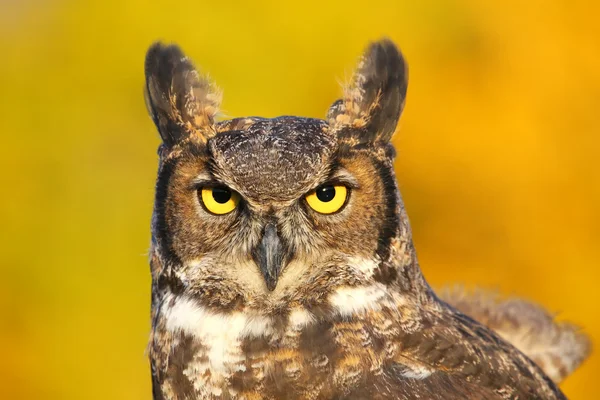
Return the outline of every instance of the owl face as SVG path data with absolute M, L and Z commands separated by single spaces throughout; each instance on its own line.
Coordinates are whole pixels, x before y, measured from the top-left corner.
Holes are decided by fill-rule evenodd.
M 393 149 L 389 141 L 398 120 L 406 91 L 405 63 L 391 42 L 380 42 L 370 48 L 361 61 L 353 85 L 347 89 L 345 97 L 330 108 L 327 120 L 283 116 L 275 119 L 243 118 L 214 123 L 219 95 L 214 86 L 202 78 L 177 47 L 156 45 L 149 51 L 146 63 L 147 104 L 163 140 L 159 153 L 161 157 L 153 222 L 153 239 L 155 256 L 155 280 L 172 292 L 184 292 L 207 306 L 228 309 L 246 307 L 277 312 L 298 303 L 308 303 L 315 308 L 323 297 L 339 286 L 360 285 L 378 279 L 393 279 L 393 272 L 383 273 L 382 265 L 390 256 L 390 242 L 398 233 L 398 194 L 393 173 Z

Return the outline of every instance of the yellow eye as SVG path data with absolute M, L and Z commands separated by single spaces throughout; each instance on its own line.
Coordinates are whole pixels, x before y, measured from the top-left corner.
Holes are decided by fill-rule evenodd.
M 322 214 L 331 214 L 340 210 L 344 205 L 346 201 L 348 191 L 346 186 L 341 185 L 326 185 L 318 188 L 314 191 L 306 195 L 306 200 L 309 206 L 314 210 Z
M 240 195 L 225 187 L 207 187 L 201 189 L 201 200 L 208 211 L 217 215 L 224 215 L 234 210 L 238 204 L 240 199 Z

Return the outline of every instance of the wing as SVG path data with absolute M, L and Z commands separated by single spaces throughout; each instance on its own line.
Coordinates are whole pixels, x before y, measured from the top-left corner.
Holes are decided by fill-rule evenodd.
M 496 293 L 482 290 L 476 290 L 468 292 L 461 288 L 457 287 L 440 291 L 440 297 L 458 310 L 472 317 L 495 332 L 501 337 L 515 346 L 542 368 L 547 375 L 557 383 L 562 381 L 576 369 L 589 355 L 591 351 L 591 343 L 589 337 L 580 331 L 575 325 L 565 322 L 559 322 L 541 306 L 518 298 L 501 299 Z
M 319 397 L 301 396 L 296 398 L 399 399 L 429 399 L 433 400 L 462 399 L 565 399 L 564 395 L 539 367 L 517 349 L 487 328 L 432 296 L 425 304 L 412 304 L 405 296 L 394 304 L 385 304 L 382 308 L 339 320 L 307 327 L 300 335 L 300 339 L 293 352 L 286 350 L 274 358 L 293 357 L 295 366 L 308 360 L 324 358 L 324 363 L 304 363 L 304 379 L 288 379 L 283 372 L 274 379 L 282 391 L 273 398 L 281 398 L 281 393 L 292 394 L 292 389 L 305 385 L 299 392 L 307 393 L 306 386 L 319 386 Z
M 536 365 L 517 349 L 479 323 L 451 308 L 442 305 L 424 313 L 417 329 L 411 334 L 398 329 L 398 334 L 393 340 L 399 346 L 399 351 L 385 372 L 388 382 L 381 382 L 395 389 L 401 397 L 416 398 L 414 394 L 419 394 L 421 398 L 442 399 L 516 399 L 564 399 L 565 397 L 550 379 Z

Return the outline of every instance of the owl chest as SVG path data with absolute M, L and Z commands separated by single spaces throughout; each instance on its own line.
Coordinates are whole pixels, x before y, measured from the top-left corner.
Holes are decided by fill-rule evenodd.
M 333 344 L 323 345 L 322 340 L 307 340 L 302 331 L 288 330 L 280 335 L 276 334 L 260 337 L 246 337 L 233 335 L 231 330 L 227 332 L 225 324 L 219 335 L 207 335 L 202 338 L 184 339 L 180 342 L 181 349 L 175 353 L 188 355 L 185 363 L 171 365 L 171 382 L 179 384 L 186 381 L 195 398 L 275 399 L 286 398 L 332 398 L 339 387 L 350 388 L 363 379 L 366 374 L 374 372 L 379 363 L 368 356 L 373 356 L 372 352 L 356 349 L 351 353 Z
M 155 326 L 155 336 L 159 344 L 151 357 L 159 367 L 158 382 L 164 393 L 176 393 L 165 398 L 235 398 L 239 399 L 322 398 L 339 398 L 368 381 L 373 382 L 390 373 L 389 369 L 401 351 L 399 336 L 404 329 L 387 307 L 375 312 L 375 304 L 382 297 L 362 288 L 359 292 L 346 290 L 333 297 L 336 312 L 329 318 L 316 319 L 307 309 L 293 309 L 284 322 L 263 315 L 244 312 L 216 313 L 199 305 L 195 300 L 185 297 L 165 298 L 158 310 L 158 322 Z M 401 372 L 411 379 L 424 379 L 431 371 L 417 367 L 406 366 Z M 364 312 L 365 304 L 370 305 L 370 311 Z
M 267 318 L 238 313 L 216 315 L 205 311 L 192 302 L 188 304 L 178 300 L 176 307 L 160 310 L 162 323 L 155 327 L 156 341 L 161 342 L 161 337 L 170 337 L 170 343 L 162 346 L 155 346 L 153 360 L 162 360 L 163 367 L 157 383 L 167 398 L 265 398 L 332 398 L 340 387 L 350 388 L 370 374 L 374 374 L 381 369 L 384 357 L 381 349 L 375 350 L 372 338 L 365 332 L 361 323 L 313 323 L 305 318 L 303 313 L 295 313 L 292 321 L 283 328 L 277 329 L 275 322 Z

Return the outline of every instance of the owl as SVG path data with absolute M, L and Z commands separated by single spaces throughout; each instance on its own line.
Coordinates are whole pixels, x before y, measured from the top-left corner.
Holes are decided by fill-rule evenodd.
M 369 44 L 340 100 L 334 102 L 324 119 L 284 116 L 272 119 L 253 117 L 217 121 L 221 92 L 206 78 L 201 75 L 177 46 L 157 43 L 148 50 L 145 63 L 147 107 L 161 137 L 150 255 L 152 279 L 152 327 L 149 349 L 154 399 L 564 399 L 556 384 L 583 361 L 589 350 L 587 338 L 571 325 L 557 323 L 542 309 L 525 301 L 502 301 L 479 293 L 447 292 L 444 301 L 434 293 L 421 272 L 412 239 L 407 215 L 396 181 L 393 168 L 395 153 L 391 140 L 401 114 L 407 91 L 407 66 L 393 42 L 386 39 Z

